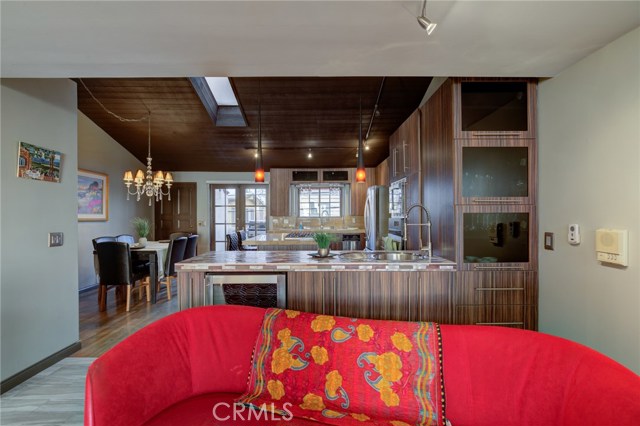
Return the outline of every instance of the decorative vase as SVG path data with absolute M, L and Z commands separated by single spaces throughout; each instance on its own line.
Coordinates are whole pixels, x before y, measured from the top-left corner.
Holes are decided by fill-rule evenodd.
M 143 247 L 146 246 L 147 242 L 147 238 L 145 237 L 140 237 L 138 241 L 139 246 Z
M 329 255 L 329 251 L 330 251 L 329 247 L 325 248 L 318 248 L 318 256 L 321 257 L 326 257 Z

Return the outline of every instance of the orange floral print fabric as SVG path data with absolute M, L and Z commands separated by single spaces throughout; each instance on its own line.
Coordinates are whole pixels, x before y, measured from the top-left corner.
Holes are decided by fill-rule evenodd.
M 260 408 L 263 404 L 280 412 L 287 410 L 297 417 L 310 419 L 327 424 L 351 426 L 367 424 L 371 426 L 444 425 L 444 385 L 441 375 L 439 327 L 434 323 L 421 323 L 367 320 L 311 314 L 288 310 L 270 309 L 266 313 L 262 328 L 257 340 L 247 392 L 236 401 Z

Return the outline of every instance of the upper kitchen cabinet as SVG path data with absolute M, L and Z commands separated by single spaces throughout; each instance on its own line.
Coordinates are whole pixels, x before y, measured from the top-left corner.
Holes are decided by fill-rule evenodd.
M 401 179 L 419 171 L 420 133 L 420 111 L 416 110 L 390 137 L 389 150 L 389 180 L 392 182 Z
M 454 138 L 536 138 L 535 120 L 536 90 L 536 79 L 454 78 L 453 82 L 454 98 Z
M 270 180 L 269 184 L 270 188 L 269 192 L 270 196 L 270 216 L 289 216 L 290 212 L 289 190 L 292 180 L 292 169 L 282 169 L 272 168 L 270 171 Z
M 536 145 L 534 140 L 530 139 L 460 139 L 456 140 L 456 160 L 455 175 L 456 187 L 456 204 L 535 204 Z

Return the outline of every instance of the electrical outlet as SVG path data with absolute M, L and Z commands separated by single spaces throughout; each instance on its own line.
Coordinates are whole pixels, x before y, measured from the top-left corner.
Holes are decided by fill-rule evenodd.
M 63 233 L 61 232 L 53 232 L 48 234 L 48 246 L 51 247 L 56 247 L 63 246 Z

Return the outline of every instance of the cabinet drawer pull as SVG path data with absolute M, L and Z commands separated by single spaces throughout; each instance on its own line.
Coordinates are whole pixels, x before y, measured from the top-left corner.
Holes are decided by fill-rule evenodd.
M 332 315 L 338 315 L 337 308 L 336 310 L 336 306 L 337 300 L 336 302 L 337 296 L 337 286 L 336 279 L 337 279 L 334 275 L 333 280 L 333 310 Z
M 516 131 L 502 131 L 498 132 L 474 132 L 471 134 L 475 137 L 486 137 L 505 136 L 519 136 L 523 133 L 522 132 Z
M 321 292 L 322 302 L 322 314 L 325 314 L 325 278 L 323 275 L 322 280 L 322 288 Z
M 521 204 L 521 202 L 516 200 L 493 199 L 492 199 L 473 199 L 472 202 L 478 204 Z
M 474 269 L 477 270 L 494 270 L 498 271 L 503 270 L 511 270 L 524 271 L 526 267 L 520 266 L 488 266 L 474 265 Z
M 523 291 L 526 289 L 522 288 L 477 288 L 474 290 L 479 291 Z
M 475 325 L 520 325 L 524 326 L 524 322 L 476 322 Z
M 406 164 L 406 144 L 404 140 L 403 142 L 403 171 L 406 173 L 408 169 L 408 168 Z

